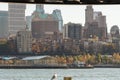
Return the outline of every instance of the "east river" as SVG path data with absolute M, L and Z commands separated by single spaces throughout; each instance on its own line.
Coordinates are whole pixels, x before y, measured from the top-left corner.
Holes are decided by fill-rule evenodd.
M 57 80 L 64 80 L 64 77 L 72 77 L 72 80 L 120 80 L 120 68 L 95 68 L 93 69 L 0 69 L 0 80 L 51 80 L 51 76 L 52 77 L 54 73 L 57 73 Z

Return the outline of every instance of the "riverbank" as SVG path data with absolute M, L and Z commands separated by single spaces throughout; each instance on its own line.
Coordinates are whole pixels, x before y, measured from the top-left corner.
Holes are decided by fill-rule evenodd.
M 0 66 L 0 69 L 88 69 L 101 68 L 120 68 L 120 65 L 95 65 L 92 67 L 74 67 L 60 66 Z
M 120 68 L 120 64 L 115 65 L 111 64 L 98 64 L 93 66 L 95 67 L 93 68 Z

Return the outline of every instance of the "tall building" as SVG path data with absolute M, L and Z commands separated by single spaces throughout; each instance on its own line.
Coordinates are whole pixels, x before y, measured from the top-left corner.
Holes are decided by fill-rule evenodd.
M 23 31 L 18 31 L 16 37 L 17 42 L 16 40 L 17 44 L 17 49 L 18 53 L 27 53 L 31 52 L 32 44 L 32 36 L 31 31 L 25 30 L 21 30 Z
M 8 36 L 8 11 L 0 11 L 0 38 L 7 38 Z
M 29 30 L 31 30 L 31 26 L 32 18 L 31 16 L 26 16 L 26 24 Z
M 57 21 L 58 19 L 59 25 L 59 31 L 62 32 L 63 25 L 63 21 L 61 13 L 61 11 L 57 9 L 55 10 L 54 10 L 52 14 L 53 14 L 53 15 L 56 19 Z
M 55 17 L 51 14 L 48 14 L 44 13 L 44 9 L 43 5 L 39 4 L 40 5 L 36 5 L 36 9 L 32 15 L 32 29 L 31 27 L 32 31 L 32 34 L 34 38 L 45 38 L 46 33 L 53 32 L 59 33 L 59 28 L 58 30 L 59 25 L 59 21 L 57 20 L 55 19 L 57 18 L 53 18 Z
M 94 12 L 94 16 L 93 14 L 94 18 L 93 17 L 94 21 L 98 22 L 98 26 L 101 27 L 107 27 L 106 22 L 106 16 L 102 15 L 102 12 Z
M 98 11 L 94 11 L 96 12 L 93 12 L 93 19 L 95 20 L 99 19 L 96 17 L 102 16 L 102 12 Z
M 93 31 L 92 35 L 96 35 L 100 40 L 105 41 L 107 37 L 107 27 L 106 20 L 106 16 L 102 15 L 102 12 L 98 11 L 94 11 L 92 7 L 93 6 L 87 6 L 85 10 L 86 14 L 85 12 L 86 15 L 85 16 L 86 22 L 85 20 L 84 34 L 84 38 L 86 38 L 86 39 L 90 37 L 91 32 Z M 94 29 L 93 27 L 94 25 Z
M 44 5 L 42 4 L 36 4 L 36 12 L 43 14 L 45 13 L 44 9 Z
M 87 33 L 86 37 L 88 38 L 92 38 L 96 36 L 99 36 L 100 34 L 98 24 L 98 22 L 93 22 L 88 24 L 89 27 L 87 29 Z
M 93 21 L 93 11 L 94 11 L 91 5 L 90 5 L 86 7 L 85 12 L 85 24 L 90 23 Z
M 99 32 L 100 30 L 100 35 L 99 36 L 101 40 L 105 40 L 107 37 L 107 27 L 106 20 L 106 16 L 102 15 L 102 12 L 93 12 L 97 14 L 96 16 L 94 13 L 95 18 L 94 21 L 98 22 Z
M 82 25 L 81 24 L 69 23 L 67 24 L 65 24 L 63 30 L 63 38 L 66 39 L 73 39 L 80 40 L 82 37 Z
M 8 6 L 8 12 L 9 18 L 8 16 L 9 19 L 8 20 L 9 34 L 9 35 L 14 34 L 15 34 L 19 31 L 23 29 L 25 29 L 26 25 L 25 18 L 25 14 L 26 4 L 21 3 L 23 4 L 15 3 L 9 3 Z

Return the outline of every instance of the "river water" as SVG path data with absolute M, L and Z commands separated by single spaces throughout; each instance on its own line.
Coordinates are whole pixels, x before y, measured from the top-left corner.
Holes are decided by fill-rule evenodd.
M 96 68 L 92 69 L 0 69 L 0 80 L 51 80 L 52 75 L 55 73 L 57 73 L 58 77 L 57 76 L 57 80 L 64 80 L 64 77 L 72 77 L 72 80 L 120 80 L 120 68 Z

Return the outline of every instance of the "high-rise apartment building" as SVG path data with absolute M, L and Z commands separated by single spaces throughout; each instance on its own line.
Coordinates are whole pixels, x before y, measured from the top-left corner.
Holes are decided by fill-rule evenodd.
M 66 39 L 73 39 L 80 40 L 82 37 L 82 25 L 81 24 L 69 23 L 67 24 L 65 24 L 63 30 L 63 38 Z
M 17 3 L 9 3 L 8 6 L 8 13 L 9 16 L 8 19 L 9 17 L 8 21 L 9 33 L 9 35 L 14 34 L 15 34 L 19 31 L 25 29 L 26 25 L 25 18 L 25 14 L 26 4 L 21 3 L 23 4 Z
M 0 11 L 0 38 L 7 38 L 8 36 L 8 11 Z

